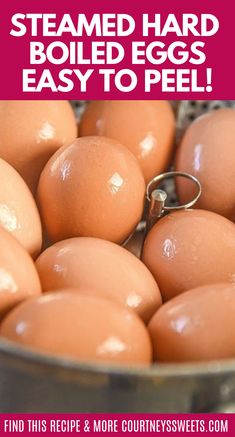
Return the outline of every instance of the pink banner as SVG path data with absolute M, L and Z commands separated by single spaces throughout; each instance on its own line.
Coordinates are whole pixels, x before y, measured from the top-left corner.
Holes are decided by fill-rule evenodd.
M 36 435 L 37 437 L 61 434 L 65 436 L 78 434 L 82 436 L 108 435 L 148 436 L 154 435 L 163 436 L 171 436 L 180 437 L 192 435 L 197 436 L 201 435 L 234 437 L 235 433 L 235 415 L 229 414 L 62 414 L 2 414 L 0 417 L 0 436 L 20 435 L 29 436 Z
M 69 0 L 32 2 L 28 0 L 13 0 L 9 2 L 2 2 L 0 34 L 1 48 L 0 99 L 159 99 L 235 99 L 234 68 L 234 50 L 233 46 L 235 34 L 234 18 L 235 4 L 226 0 L 222 1 L 180 0 L 166 0 L 159 2 L 149 0 L 139 3 L 121 0 L 114 2 L 106 0 L 89 0 L 85 2 L 76 2 Z

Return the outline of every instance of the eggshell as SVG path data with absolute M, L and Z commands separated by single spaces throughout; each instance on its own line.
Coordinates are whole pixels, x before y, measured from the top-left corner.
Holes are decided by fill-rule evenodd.
M 174 362 L 208 360 L 230 358 L 235 358 L 234 316 L 235 312 L 235 284 L 218 284 L 196 288 L 188 291 L 166 303 L 158 310 L 149 323 L 149 330 L 153 344 L 154 360 L 166 362 Z
M 116 141 L 101 137 L 88 137 L 75 140 L 72 144 L 57 151 L 46 165 L 41 175 L 38 190 L 38 197 L 42 215 L 49 237 L 53 242 L 71 237 L 82 236 L 97 237 L 120 243 L 124 241 L 134 229 L 141 217 L 144 203 L 145 187 L 144 179 L 137 161 L 133 155 Z
M 0 157 L 4 159 L 14 167 L 19 172 L 30 188 L 35 193 L 40 173 L 50 156 L 61 146 L 68 144 L 76 138 L 77 134 L 77 129 L 76 120 L 72 109 L 70 105 L 67 101 L 29 101 L 26 100 L 22 101 L 0 101 Z
M 42 285 L 43 291 L 66 288 L 73 288 L 77 292 L 90 293 L 94 296 L 101 297 L 116 301 L 134 310 L 143 320 L 147 322 L 161 304 L 161 296 L 157 285 L 152 275 L 143 263 L 136 257 L 125 249 L 116 244 L 101 239 L 81 237 L 82 238 L 72 238 L 55 244 L 44 251 L 37 260 L 36 265 Z
M 1 181 L 0 186 L 0 225 L 12 234 L 34 258 L 39 254 L 42 243 L 42 233 L 40 217 L 33 197 L 28 187 L 16 170 L 5 161 L 0 158 L 0 177 Z
M 36 349 L 40 352 L 83 360 L 98 362 L 106 362 L 116 364 L 150 364 L 152 352 L 148 332 L 142 321 L 132 312 L 122 306 L 107 300 L 66 292 L 47 293 L 41 297 L 28 300 L 16 308 L 6 317 L 1 326 L 0 335 L 28 347 Z
M 139 162 L 143 172 L 146 182 L 167 168 L 172 152 L 175 129 L 175 122 L 174 115 L 169 102 L 165 101 L 144 100 L 140 101 L 130 101 L 126 100 L 120 101 L 107 100 L 103 101 L 94 101 L 89 104 L 82 117 L 80 125 L 80 136 L 93 135 L 100 135 L 115 139 L 124 145 L 135 155 Z
M 202 194 L 196 207 L 216 212 L 234 221 L 235 221 L 235 124 L 235 109 L 229 108 L 225 108 L 211 112 L 197 119 L 187 130 L 178 151 L 176 159 L 176 170 L 181 171 L 185 171 L 196 176 L 200 181 L 202 185 Z M 188 183 L 185 179 L 177 178 L 177 188 L 181 202 L 184 202 L 193 197 L 195 193 L 193 184 Z
M 1 227 L 0 228 L 0 245 L 1 249 L 0 254 L 0 318 L 8 311 L 17 304 L 23 300 L 31 296 L 40 294 L 41 290 L 41 287 L 36 269 L 32 259 L 28 253 L 12 235 Z
M 159 220 L 150 231 L 145 241 L 143 252 L 143 260 L 154 276 L 160 288 L 162 296 L 164 301 L 170 299 L 178 294 L 195 287 L 210 284 L 222 282 L 234 283 L 235 279 L 235 225 L 224 217 L 212 212 L 200 210 L 188 210 L 173 213 Z

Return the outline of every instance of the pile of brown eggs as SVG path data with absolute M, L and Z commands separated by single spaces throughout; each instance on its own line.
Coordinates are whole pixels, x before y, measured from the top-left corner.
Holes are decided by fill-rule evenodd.
M 85 361 L 132 365 L 147 365 L 153 362 L 185 362 L 235 357 L 235 338 L 234 334 L 235 304 L 235 109 L 221 109 L 203 115 L 191 124 L 176 151 L 175 140 L 175 117 L 170 104 L 164 101 L 94 101 L 88 104 L 78 125 L 69 101 L 1 101 L 0 109 L 0 336 L 41 353 L 72 358 Z M 202 195 L 195 209 L 170 213 L 155 224 L 146 236 L 142 251 L 141 260 L 125 248 L 124 244 L 133 233 L 144 214 L 146 184 L 155 176 L 166 170 L 171 162 L 178 171 L 187 172 L 197 177 L 202 185 Z M 180 202 L 186 202 L 194 196 L 194 186 L 182 179 L 175 181 Z

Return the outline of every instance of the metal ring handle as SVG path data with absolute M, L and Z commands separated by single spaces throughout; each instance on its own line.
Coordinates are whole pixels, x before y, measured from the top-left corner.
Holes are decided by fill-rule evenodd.
M 194 176 L 188 173 L 184 172 L 174 171 L 169 172 L 163 173 L 153 178 L 148 184 L 146 190 L 146 196 L 148 201 L 151 202 L 151 194 L 156 187 L 162 180 L 170 178 L 179 176 L 184 177 L 192 181 L 197 185 L 198 191 L 195 197 L 189 202 L 185 204 L 176 206 L 163 206 L 163 210 L 169 212 L 169 211 L 185 209 L 192 207 L 197 201 L 201 195 L 202 190 L 201 185 L 198 179 Z

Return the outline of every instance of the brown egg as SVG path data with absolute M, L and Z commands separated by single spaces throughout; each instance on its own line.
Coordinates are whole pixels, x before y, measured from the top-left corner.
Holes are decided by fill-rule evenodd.
M 37 260 L 36 265 L 42 285 L 43 290 L 46 291 L 67 288 L 73 288 L 77 292 L 85 292 L 97 297 L 101 297 L 116 301 L 134 310 L 146 323 L 161 304 L 161 296 L 157 285 L 152 275 L 143 263 L 136 257 L 125 249 L 111 242 L 95 238 L 84 238 L 72 238 L 55 244 L 44 251 Z
M 200 181 L 202 185 L 202 194 L 197 204 L 197 207 L 213 211 L 235 221 L 235 120 L 235 109 L 229 108 L 225 108 L 207 114 L 198 118 L 187 130 L 178 151 L 176 159 L 176 170 L 187 172 L 196 176 Z M 194 186 L 186 181 L 182 178 L 177 180 L 177 188 L 181 202 L 187 201 L 194 196 Z
M 0 177 L 1 181 L 0 188 L 0 225 L 10 232 L 34 258 L 39 254 L 42 243 L 42 232 L 40 218 L 34 199 L 28 187 L 24 181 L 14 168 L 9 165 L 6 161 L 0 159 Z
M 0 245 L 1 249 L 0 254 L 0 318 L 10 309 L 23 300 L 31 296 L 40 294 L 41 288 L 38 275 L 32 259 L 28 253 L 12 235 L 1 227 L 0 228 Z
M 82 117 L 80 125 L 80 136 L 93 135 L 100 135 L 115 139 L 125 146 L 135 155 L 139 162 L 143 172 L 146 182 L 167 168 L 172 152 L 175 129 L 175 123 L 174 114 L 168 101 L 151 101 L 147 100 L 139 101 L 120 101 L 106 100 L 104 101 L 94 101 L 89 104 Z
M 210 284 L 222 282 L 234 283 L 235 279 L 235 225 L 225 218 L 212 212 L 200 210 L 187 210 L 173 213 L 159 220 L 150 231 L 145 241 L 143 252 L 143 260 L 154 276 L 160 288 L 162 296 L 164 301 L 170 299 L 178 294 L 195 287 Z
M 43 296 L 31 299 L 21 304 L 6 317 L 1 326 L 0 335 L 28 347 L 36 349 L 40 352 L 83 360 L 98 362 L 106 362 L 116 364 L 150 364 L 152 352 L 148 332 L 142 321 L 131 311 L 113 302 L 103 299 L 71 293 L 67 291 L 62 292 L 47 293 Z
M 208 360 L 230 358 L 235 358 L 234 313 L 235 315 L 235 284 L 217 284 L 196 288 L 188 291 L 166 303 L 156 313 L 151 320 L 148 327 L 152 340 L 154 355 L 154 360 L 166 362 L 175 362 Z
M 4 159 L 14 167 L 20 174 L 34 193 L 35 193 L 40 173 L 51 155 L 60 147 L 68 144 L 76 138 L 77 134 L 76 120 L 71 107 L 67 101 L 29 101 L 26 100 L 22 101 L 0 101 L 0 157 Z
M 124 241 L 135 228 L 142 215 L 145 191 L 144 179 L 137 161 L 133 155 L 116 141 L 101 137 L 87 137 L 75 140 L 72 144 L 57 151 L 46 165 L 41 175 L 38 190 L 38 196 L 43 219 L 50 239 L 56 241 L 77 236 L 84 236 L 97 237 L 120 243 Z

